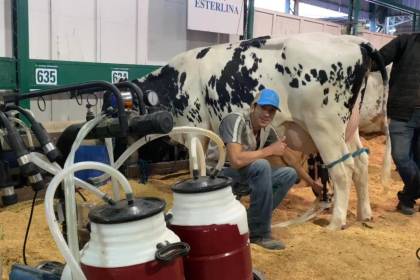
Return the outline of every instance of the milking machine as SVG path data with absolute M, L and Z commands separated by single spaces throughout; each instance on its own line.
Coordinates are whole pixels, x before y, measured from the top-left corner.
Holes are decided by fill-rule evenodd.
M 204 129 L 193 127 L 174 127 L 168 135 L 172 137 L 187 135 L 190 154 L 190 164 L 192 168 L 193 178 L 179 183 L 172 187 L 174 195 L 173 206 L 168 215 L 169 228 L 175 232 L 183 241 L 190 245 L 191 251 L 185 258 L 185 279 L 190 280 L 225 279 L 262 279 L 261 275 L 252 268 L 246 210 L 242 204 L 233 196 L 230 178 L 217 176 L 224 164 L 226 154 L 223 141 L 214 133 Z M 198 136 L 204 136 L 210 138 L 218 147 L 220 156 L 214 170 L 210 176 L 205 176 L 206 171 L 205 156 Z M 138 140 L 125 151 L 115 163 L 115 168 L 119 168 L 128 157 L 149 141 L 165 136 L 155 134 Z M 109 175 L 105 174 L 91 180 L 100 182 L 107 179 Z
M 319 197 L 318 194 L 314 193 L 317 197 L 312 206 L 312 207 L 303 214 L 297 218 L 287 221 L 279 223 L 273 224 L 271 228 L 285 227 L 296 224 L 301 224 L 313 218 L 323 211 L 331 207 L 331 197 L 328 191 L 328 185 L 330 182 L 329 178 L 328 167 L 324 164 L 320 155 L 319 154 L 315 155 L 311 154 L 308 159 L 308 173 L 310 177 L 314 180 L 320 179 L 323 187 L 322 192 Z
M 64 163 L 58 165 L 56 157 L 48 156 L 48 150 L 43 149 L 46 155 L 36 152 L 30 153 L 28 157 L 29 162 L 54 175 L 47 189 L 45 200 L 45 209 L 50 230 L 57 245 L 66 262 L 64 270 L 53 265 L 36 268 L 14 265 L 9 279 L 124 279 L 176 280 L 239 279 L 263 279 L 252 270 L 246 212 L 244 207 L 233 197 L 230 178 L 216 176 L 225 162 L 225 151 L 223 141 L 211 131 L 193 127 L 176 127 L 172 129 L 172 116 L 167 112 L 159 111 L 142 115 L 127 111 L 123 113 L 119 108 L 118 120 L 111 116 L 115 111 L 104 112 L 84 124 L 73 125 L 66 129 L 60 139 L 72 145 L 62 151 Z M 164 215 L 165 202 L 156 198 L 134 198 L 128 180 L 117 170 L 131 154 L 148 142 L 163 136 L 179 136 L 185 134 L 190 152 L 190 161 L 193 171 L 193 178 L 179 183 L 172 187 L 174 194 L 174 206 L 168 215 Z M 126 150 L 111 166 L 94 162 L 74 163 L 74 154 L 84 139 L 108 138 L 127 134 L 136 135 L 139 139 Z M 105 204 L 97 206 L 89 211 L 90 231 L 90 239 L 79 252 L 76 222 L 75 184 L 103 199 Z M 125 199 L 120 200 L 118 196 L 110 197 L 89 183 L 74 177 L 75 171 L 94 169 L 105 173 L 88 181 L 97 185 L 110 177 L 114 179 L 113 190 L 121 186 L 125 193 Z M 208 137 L 218 145 L 220 158 L 211 176 L 205 176 L 205 155 L 198 136 Z M 67 240 L 63 235 L 54 212 L 54 199 L 56 191 L 63 180 L 67 228 Z M 116 94 L 119 104 L 123 104 L 121 97 Z M 136 97 L 137 102 L 142 102 L 140 97 Z M 138 112 L 147 112 L 145 107 Z M 121 125 L 121 121 L 126 121 L 126 125 Z
M 170 114 L 166 112 L 159 114 L 158 112 L 153 115 L 139 117 L 133 116 L 127 121 L 123 111 L 120 110 L 122 103 L 122 99 L 118 92 L 113 85 L 105 85 L 101 82 L 91 82 L 86 84 L 56 88 L 51 90 L 37 92 L 26 95 L 27 98 L 42 96 L 70 90 L 75 90 L 86 89 L 91 87 L 100 86 L 110 89 L 117 96 L 118 114 L 118 121 L 113 118 L 108 118 L 104 115 L 99 116 L 82 128 L 76 129 L 80 137 L 74 141 L 71 152 L 68 155 L 63 167 L 67 170 L 74 160 L 74 153 L 77 148 L 85 137 L 90 133 L 92 137 L 103 137 L 113 135 L 124 136 L 128 131 L 141 137 L 150 132 L 147 131 L 158 132 L 168 132 L 172 127 L 172 118 Z M 43 156 L 38 153 L 33 153 L 27 158 L 30 164 L 34 162 L 50 173 L 57 174 L 62 170 L 60 165 L 56 163 L 57 157 L 51 155 L 50 151 L 44 149 L 47 157 Z M 46 275 L 47 271 L 43 271 L 28 267 L 16 266 L 11 273 L 11 279 L 32 279 L 27 277 L 32 274 L 34 279 L 39 279 L 34 275 Z M 99 191 L 94 187 L 89 184 L 78 179 L 75 179 L 78 185 L 89 190 L 102 198 L 110 205 L 117 205 L 118 209 L 122 209 L 122 206 L 115 202 L 105 194 Z M 67 203 L 66 204 L 66 213 L 73 213 L 67 217 L 67 221 L 71 221 L 75 214 L 75 207 L 71 207 L 75 200 L 68 197 L 72 196 L 71 191 L 72 187 L 65 184 L 64 190 Z M 161 244 L 158 256 L 165 262 L 170 262 L 175 257 L 174 252 L 180 248 L 174 250 L 165 244 Z M 69 230 L 73 233 L 69 235 L 68 241 L 74 255 L 78 255 L 78 247 L 76 250 L 77 234 L 75 239 L 74 230 Z M 136 207 L 131 207 L 128 212 L 133 211 L 136 213 L 148 212 L 141 210 L 135 202 Z M 134 217 L 129 218 L 141 220 L 145 219 L 147 215 L 158 214 L 153 211 L 145 216 Z M 137 103 L 142 103 L 142 99 L 137 94 Z M 118 86 L 125 87 L 129 87 L 127 83 L 122 83 Z M 154 208 L 162 210 L 162 202 L 158 206 Z M 12 100 L 16 101 L 24 98 L 16 97 Z M 12 133 L 7 133 L 9 138 L 14 135 L 12 130 Z M 149 278 L 152 279 L 168 279 L 164 277 L 162 278 Z M 140 107 L 140 111 L 144 112 L 144 107 Z M 66 180 L 73 180 L 73 178 L 63 178 Z M 18 109 L 12 106 L 9 109 Z M 160 270 L 157 266 L 153 265 L 156 269 Z M 125 123 L 121 126 L 121 120 Z M 38 141 L 42 144 L 46 141 Z M 185 246 L 181 250 L 186 251 Z M 126 204 L 131 205 L 130 201 Z M 171 271 L 169 274 L 175 274 Z M 153 227 L 156 223 L 152 223 Z M 178 263 L 178 271 L 180 266 Z M 19 155 L 23 154 L 20 151 Z M 117 221 L 112 222 L 117 224 Z M 70 207 L 67 207 L 70 203 Z
M 17 196 L 14 190 L 15 187 L 23 187 L 26 183 L 19 178 L 21 176 L 27 178 L 27 184 L 31 185 L 35 193 L 44 187 L 43 179 L 36 166 L 30 162 L 28 156 L 30 151 L 27 149 L 20 132 L 13 123 L 11 119 L 15 119 L 6 115 L 4 108 L 0 113 L 0 120 L 5 136 L 6 142 L 2 141 L 0 157 L 0 169 L 2 196 L 2 201 L 4 206 L 8 206 L 17 202 Z M 31 137 L 27 134 L 27 139 L 31 139 Z

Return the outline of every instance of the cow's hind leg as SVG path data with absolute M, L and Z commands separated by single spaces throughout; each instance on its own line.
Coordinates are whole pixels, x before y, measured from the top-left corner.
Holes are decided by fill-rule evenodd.
M 354 157 L 354 170 L 352 178 L 356 188 L 357 196 L 357 218 L 362 221 L 371 220 L 372 214 L 369 197 L 368 186 L 368 156 L 366 152 L 363 152 L 359 155 Z M 349 149 L 353 152 L 357 151 L 363 148 L 359 135 L 357 130 L 351 142 L 348 143 Z
M 353 158 L 349 158 L 336 164 L 329 168 L 329 173 L 334 186 L 334 198 L 333 213 L 328 228 L 334 230 L 340 229 L 344 227 L 346 223 L 349 196 L 349 192 L 351 181 L 351 170 L 353 166 Z M 325 164 L 333 163 L 349 153 L 348 148 L 343 139 L 338 134 L 330 133 L 335 129 L 316 126 L 309 126 L 309 131 L 318 149 Z

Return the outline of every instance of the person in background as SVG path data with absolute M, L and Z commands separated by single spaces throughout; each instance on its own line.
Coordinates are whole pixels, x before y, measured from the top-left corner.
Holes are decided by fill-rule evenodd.
M 250 205 L 248 211 L 248 223 L 250 231 L 250 242 L 257 244 L 267 249 L 277 250 L 286 248 L 282 242 L 271 237 L 271 224 L 272 212 L 281 202 L 289 190 L 298 180 L 297 171 L 291 167 L 282 167 L 273 169 L 266 158 L 272 156 L 282 156 L 286 162 L 297 164 L 299 171 L 310 184 L 320 193 L 322 186 L 310 178 L 308 174 L 304 172 L 301 166 L 293 159 L 293 155 L 289 152 L 284 137 L 280 138 L 270 124 L 279 108 L 280 104 L 279 95 L 272 89 L 263 89 L 251 105 L 249 113 L 242 114 L 232 113 L 226 116 L 222 121 L 219 128 L 219 133 L 227 148 L 227 155 L 230 165 L 222 170 L 220 175 L 231 177 L 233 181 L 248 184 L 251 190 L 250 197 Z
M 415 200 L 419 198 L 420 188 L 420 139 L 419 135 L 420 127 L 420 33 L 404 34 L 397 37 L 381 48 L 380 53 L 383 57 L 386 65 L 393 63 L 389 83 L 389 95 L 387 103 L 387 115 L 390 120 L 389 129 L 393 159 L 404 184 L 403 190 L 397 193 L 398 201 L 397 210 L 401 213 L 407 215 L 413 215 L 415 212 L 414 208 Z M 374 64 L 373 71 L 378 68 Z

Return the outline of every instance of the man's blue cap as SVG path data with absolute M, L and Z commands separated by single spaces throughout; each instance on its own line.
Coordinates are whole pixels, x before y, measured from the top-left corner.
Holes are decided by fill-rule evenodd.
M 266 88 L 260 91 L 260 95 L 256 103 L 257 104 L 261 106 L 269 105 L 275 108 L 279 111 L 280 111 L 280 99 L 278 95 L 275 90 L 270 89 Z

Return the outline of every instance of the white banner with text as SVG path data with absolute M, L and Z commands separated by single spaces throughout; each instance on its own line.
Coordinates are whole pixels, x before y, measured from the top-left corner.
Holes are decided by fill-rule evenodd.
M 221 33 L 243 35 L 243 28 L 244 0 L 188 0 L 188 29 Z

